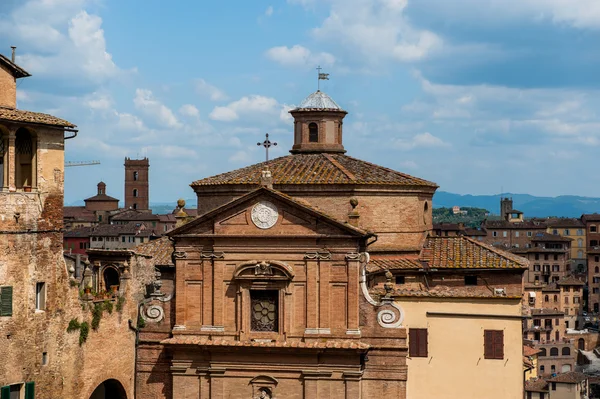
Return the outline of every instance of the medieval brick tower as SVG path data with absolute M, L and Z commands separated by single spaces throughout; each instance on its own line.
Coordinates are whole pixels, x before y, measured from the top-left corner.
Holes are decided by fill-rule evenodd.
M 140 160 L 132 159 L 126 157 L 124 165 L 125 167 L 125 209 L 149 210 L 149 162 L 148 158 L 138 159 Z

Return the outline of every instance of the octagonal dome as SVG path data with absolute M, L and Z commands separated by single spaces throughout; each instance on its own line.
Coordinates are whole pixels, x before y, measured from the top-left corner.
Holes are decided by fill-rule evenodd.
M 295 110 L 306 109 L 315 109 L 342 110 L 339 106 L 333 99 L 323 92 L 319 90 L 311 94 L 305 99 L 301 103 Z

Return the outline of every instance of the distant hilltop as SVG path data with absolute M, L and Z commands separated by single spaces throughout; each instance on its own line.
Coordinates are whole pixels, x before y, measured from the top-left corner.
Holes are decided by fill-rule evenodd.
M 579 217 L 583 214 L 600 213 L 600 198 L 565 195 L 556 197 L 539 197 L 527 194 L 516 194 L 506 193 L 494 195 L 462 195 L 441 191 L 437 191 L 433 198 L 433 207 L 436 208 L 444 207 L 451 208 L 455 206 L 464 207 L 471 207 L 487 209 L 494 215 L 500 215 L 500 197 L 512 197 L 514 207 L 520 210 L 528 217 L 547 217 L 551 216 L 560 217 Z

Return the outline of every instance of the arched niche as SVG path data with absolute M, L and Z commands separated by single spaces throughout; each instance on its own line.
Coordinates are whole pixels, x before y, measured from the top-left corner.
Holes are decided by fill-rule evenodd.
M 99 384 L 90 396 L 90 399 L 127 399 L 127 395 L 125 390 L 122 384 L 118 380 L 114 379 L 108 379 Z

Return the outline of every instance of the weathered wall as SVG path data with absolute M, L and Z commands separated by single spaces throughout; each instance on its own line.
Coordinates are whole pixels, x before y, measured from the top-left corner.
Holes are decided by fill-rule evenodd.
M 12 74 L 4 66 L 0 65 L 0 107 L 16 108 L 16 81 Z
M 412 399 L 444 397 L 451 398 L 472 398 L 484 396 L 491 399 L 516 398 L 522 397 L 523 391 L 522 337 L 520 316 L 521 308 L 519 300 L 488 299 L 476 301 L 472 299 L 467 300 L 424 298 L 406 298 L 399 302 L 404 311 L 406 328 L 428 328 L 428 357 L 407 357 L 408 375 L 407 397 Z M 484 333 L 486 329 L 504 331 L 504 360 L 484 359 Z M 471 314 L 471 316 L 428 316 L 427 312 Z M 499 315 L 495 317 L 475 316 L 479 315 Z

